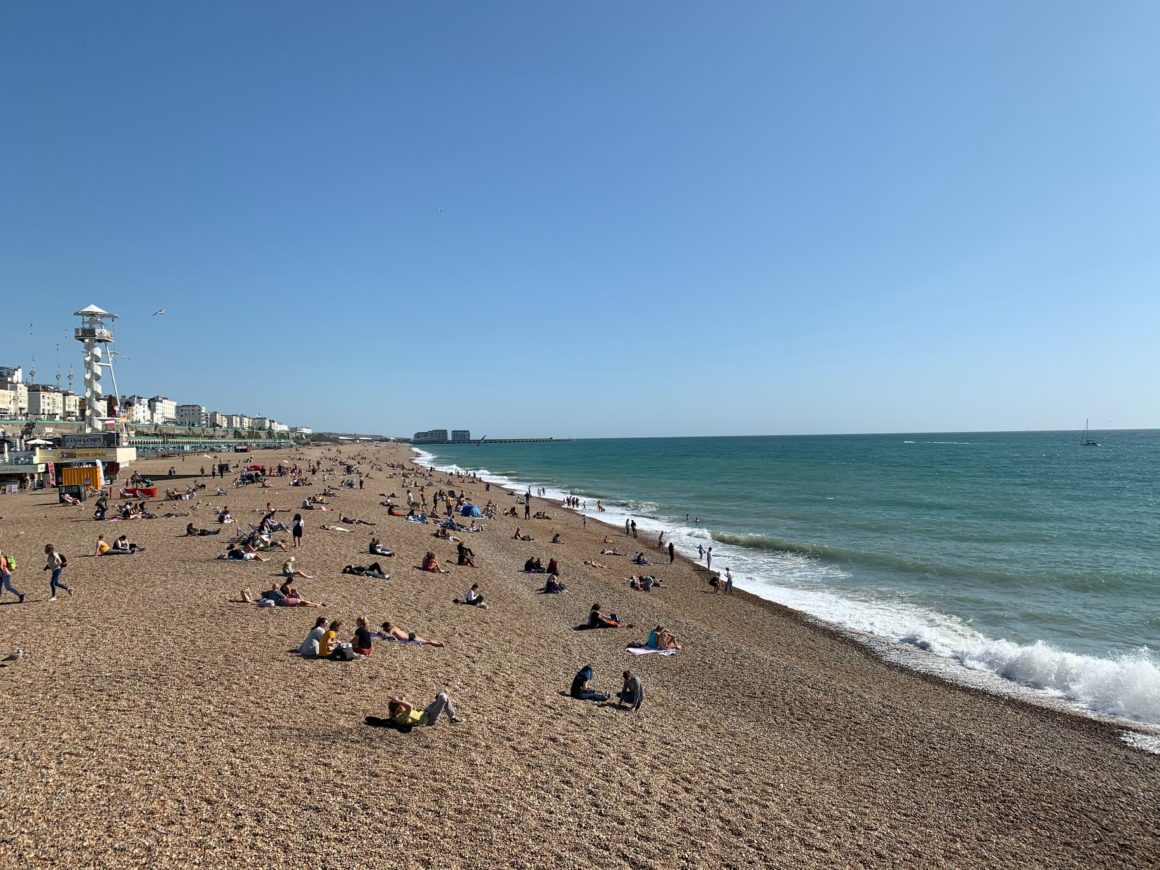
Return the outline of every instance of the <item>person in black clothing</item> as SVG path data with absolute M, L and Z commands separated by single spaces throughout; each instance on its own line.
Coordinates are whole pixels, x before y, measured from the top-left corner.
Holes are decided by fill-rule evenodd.
M 591 665 L 586 665 L 577 673 L 572 682 L 569 692 L 570 696 L 577 699 L 604 702 L 608 700 L 608 695 L 597 692 L 592 689 L 590 683 L 593 677 L 593 671 Z
M 354 639 L 352 644 L 355 652 L 361 655 L 368 656 L 373 653 L 372 637 L 366 617 L 359 616 L 356 621 L 356 627 Z
M 674 544 L 670 541 L 667 548 L 669 557 L 670 563 L 673 563 L 675 559 L 675 549 Z

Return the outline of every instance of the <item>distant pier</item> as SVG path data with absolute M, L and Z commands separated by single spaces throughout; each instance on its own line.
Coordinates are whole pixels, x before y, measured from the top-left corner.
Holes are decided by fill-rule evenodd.
M 437 442 L 411 442 L 417 446 L 464 445 L 531 443 L 563 443 L 572 441 L 572 438 L 560 438 L 547 437 L 543 438 L 491 438 L 441 441 Z

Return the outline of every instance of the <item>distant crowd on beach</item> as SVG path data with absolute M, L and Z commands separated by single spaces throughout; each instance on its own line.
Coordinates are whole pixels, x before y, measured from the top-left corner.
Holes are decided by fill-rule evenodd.
M 226 478 L 232 488 L 255 486 L 269 490 L 271 480 L 280 479 L 289 486 L 312 488 L 294 508 L 267 501 L 257 522 L 239 522 L 227 504 L 208 507 L 216 522 L 209 528 L 190 520 L 184 525 L 184 538 L 201 539 L 231 532 L 217 558 L 233 564 L 268 562 L 276 552 L 284 555 L 278 581 L 256 593 L 247 584 L 237 601 L 259 607 L 326 608 L 325 602 L 302 592 L 296 584 L 317 580 L 296 563 L 307 527 L 304 512 L 334 513 L 337 520 L 318 524 L 319 532 L 348 533 L 360 526 L 373 528 L 391 520 L 433 525 L 432 538 L 454 544 L 456 568 L 476 569 L 478 558 L 467 537 L 489 533 L 488 522 L 502 516 L 527 523 L 552 521 L 545 489 L 528 489 L 505 508 L 489 497 L 481 506 L 465 488 L 483 483 L 473 474 L 446 475 L 439 482 L 431 469 L 396 462 L 383 464 L 362 453 L 347 455 L 337 448 L 311 460 L 282 460 L 271 466 L 251 461 L 237 465 L 214 458 L 208 475 L 218 497 L 226 496 Z M 293 652 L 306 659 L 353 662 L 373 656 L 377 643 L 442 648 L 445 642 L 383 619 L 375 630 L 367 616 L 358 615 L 348 635 L 342 619 L 320 616 Z M 195 483 L 166 489 L 164 502 L 187 502 L 186 513 L 151 509 L 147 495 L 155 490 L 150 479 L 135 473 L 120 491 L 122 504 L 111 510 L 112 491 L 99 494 L 91 517 L 99 523 L 184 518 L 200 511 L 199 499 L 207 490 L 205 465 Z M 441 717 L 458 724 L 460 715 L 445 691 L 420 709 L 400 694 L 388 698 L 386 718 L 367 717 L 368 724 L 407 730 L 418 725 L 434 725 Z M 626 668 L 616 693 L 594 690 L 591 664 L 579 669 L 566 694 L 571 698 L 639 710 L 644 702 L 644 684 L 639 673 Z M 645 549 L 618 550 L 611 537 L 605 534 L 600 557 L 627 557 L 636 570 L 623 577 L 630 590 L 648 593 L 668 587 L 664 577 L 638 570 L 654 564 Z M 363 489 L 368 481 L 381 481 L 406 493 L 401 497 L 392 491 L 380 493 L 385 519 L 354 516 L 335 505 L 344 490 Z M 393 578 L 380 560 L 397 557 L 375 530 L 365 551 L 343 568 L 341 573 L 382 581 Z M 633 655 L 673 655 L 684 648 L 672 630 L 658 624 L 625 649 Z M 539 593 L 555 595 L 569 592 L 559 560 L 532 555 L 521 561 L 524 574 L 545 575 Z M 43 547 L 51 602 L 74 591 L 63 579 L 69 560 L 51 543 Z M 591 605 L 575 631 L 636 628 L 616 613 L 604 610 L 598 602 Z M 110 536 L 97 534 L 92 556 L 136 555 L 145 551 L 125 534 Z M 723 577 L 712 570 L 713 548 L 698 545 L 698 561 L 704 561 L 711 591 L 732 593 L 733 573 L 727 567 Z M 23 604 L 27 594 L 14 585 L 17 557 L 0 549 L 0 596 L 9 591 Z M 490 605 L 479 583 L 472 583 L 450 603 L 485 610 Z M 413 567 L 420 572 L 450 574 L 433 550 L 427 550 Z M 676 546 L 661 530 L 654 543 L 665 565 L 676 561 Z M 565 509 L 585 512 L 588 502 L 567 494 L 558 503 Z M 641 535 L 635 518 L 625 519 L 624 536 L 635 543 Z M 519 524 L 510 539 L 521 544 L 536 542 Z M 611 567 L 595 558 L 583 560 L 587 568 L 603 572 Z M 560 531 L 550 531 L 549 545 L 563 543 Z M 77 507 L 81 502 L 61 499 L 66 507 Z M 484 495 L 491 493 L 491 483 L 484 483 Z

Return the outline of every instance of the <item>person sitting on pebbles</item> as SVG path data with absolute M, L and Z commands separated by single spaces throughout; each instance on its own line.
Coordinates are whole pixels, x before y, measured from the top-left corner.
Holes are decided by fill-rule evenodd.
M 383 546 L 377 537 L 372 537 L 369 546 L 369 552 L 371 555 L 382 556 L 394 556 L 393 552 Z
M 306 574 L 295 566 L 296 557 L 290 556 L 283 564 L 281 573 L 284 578 L 292 578 L 297 577 L 305 579 L 314 579 L 313 576 Z
M 566 586 L 559 579 L 558 575 L 553 574 L 548 576 L 544 586 L 541 591 L 546 594 L 558 594 L 566 591 Z
M 432 551 L 427 551 L 422 561 L 420 568 L 423 571 L 434 573 L 448 574 L 451 572 L 441 566 Z
M 129 542 L 127 535 L 122 535 L 114 541 L 107 554 L 134 554 L 140 552 L 144 552 L 144 548 L 139 546 L 134 543 Z
M 460 604 L 460 603 L 485 609 L 488 607 L 478 583 L 471 586 L 467 591 L 463 600 L 457 598 L 453 600 L 453 603 Z
M 597 692 L 592 688 L 593 670 L 591 665 L 586 665 L 575 675 L 568 694 L 574 699 L 593 701 L 604 703 L 608 700 L 608 695 Z
M 605 614 L 601 611 L 599 603 L 594 603 L 590 609 L 585 626 L 584 627 L 589 629 L 606 628 L 618 628 L 620 625 L 619 619 L 615 613 Z

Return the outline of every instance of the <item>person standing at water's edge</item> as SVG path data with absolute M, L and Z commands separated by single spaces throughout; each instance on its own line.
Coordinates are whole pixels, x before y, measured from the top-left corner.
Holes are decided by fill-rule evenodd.
M 675 549 L 674 545 L 671 540 L 667 546 L 669 559 L 670 564 L 675 561 Z
M 46 544 L 44 549 L 47 559 L 43 570 L 50 571 L 50 590 L 51 594 L 50 601 L 57 601 L 57 588 L 64 589 L 71 596 L 73 592 L 70 587 L 59 581 L 65 565 L 65 560 L 52 544 Z

